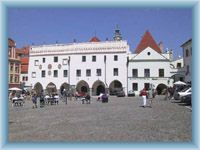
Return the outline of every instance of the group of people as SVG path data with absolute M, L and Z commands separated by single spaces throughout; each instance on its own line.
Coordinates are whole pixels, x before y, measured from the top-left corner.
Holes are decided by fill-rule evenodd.
M 156 94 L 156 91 L 152 88 L 151 88 L 147 90 L 144 86 L 143 90 L 140 91 L 140 96 L 142 96 L 143 102 L 142 108 L 143 106 L 144 108 L 147 107 L 147 99 L 149 102 L 149 107 L 152 107 L 152 104 Z

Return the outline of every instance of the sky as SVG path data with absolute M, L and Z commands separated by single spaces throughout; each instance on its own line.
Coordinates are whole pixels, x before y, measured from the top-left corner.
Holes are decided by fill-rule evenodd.
M 101 41 L 105 41 L 107 38 L 112 41 L 117 24 L 118 25 L 122 35 L 123 39 L 127 41 L 130 46 L 130 50 L 134 52 L 142 37 L 146 30 L 148 29 L 158 44 L 161 40 L 164 45 L 164 49 L 172 49 L 174 52 L 174 57 L 177 58 L 180 54 L 182 57 L 182 50 L 181 45 L 192 37 L 192 8 L 118 8 L 51 8 L 38 8 L 9 8 L 7 15 L 7 23 L 8 37 L 12 38 L 16 42 L 18 49 L 26 45 L 30 45 L 55 44 L 56 42 L 64 44 L 73 42 L 74 38 L 78 42 L 88 42 L 95 34 Z

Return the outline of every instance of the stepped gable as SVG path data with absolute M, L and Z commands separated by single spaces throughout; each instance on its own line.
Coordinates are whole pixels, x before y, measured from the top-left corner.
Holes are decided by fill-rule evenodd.
M 139 53 L 143 51 L 145 48 L 150 47 L 156 51 L 156 52 L 161 53 L 162 53 L 161 50 L 157 44 L 149 31 L 147 30 L 144 34 L 142 38 L 135 51 L 135 53 Z

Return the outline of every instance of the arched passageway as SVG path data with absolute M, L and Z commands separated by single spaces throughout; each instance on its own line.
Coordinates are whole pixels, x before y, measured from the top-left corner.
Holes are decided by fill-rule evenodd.
M 162 83 L 158 85 L 156 89 L 157 91 L 158 96 L 159 95 L 164 94 L 163 92 L 165 88 L 167 91 L 167 85 L 166 85 Z
M 100 95 L 100 93 L 105 93 L 105 85 L 102 81 L 98 80 L 96 81 L 95 81 L 92 87 L 92 95 Z
M 48 94 L 49 95 L 56 94 L 57 93 L 57 89 L 55 84 L 51 82 L 47 85 L 46 90 Z
M 116 95 L 116 93 L 122 90 L 123 90 L 122 83 L 120 81 L 116 80 L 115 80 L 111 82 L 109 86 L 109 91 L 110 95 Z
M 83 80 L 82 80 L 78 82 L 76 86 L 76 91 L 78 92 L 89 93 L 89 86 L 87 82 Z
M 42 83 L 37 82 L 34 86 L 34 89 L 33 89 L 36 95 L 41 95 L 43 92 L 43 88 L 41 84 Z

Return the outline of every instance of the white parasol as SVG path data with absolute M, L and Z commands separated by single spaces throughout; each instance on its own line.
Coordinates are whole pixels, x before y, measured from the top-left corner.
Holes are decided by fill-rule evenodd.
M 15 87 L 7 89 L 10 91 L 23 91 L 19 88 Z
M 181 81 L 178 81 L 173 84 L 175 85 L 186 85 L 186 83 Z

